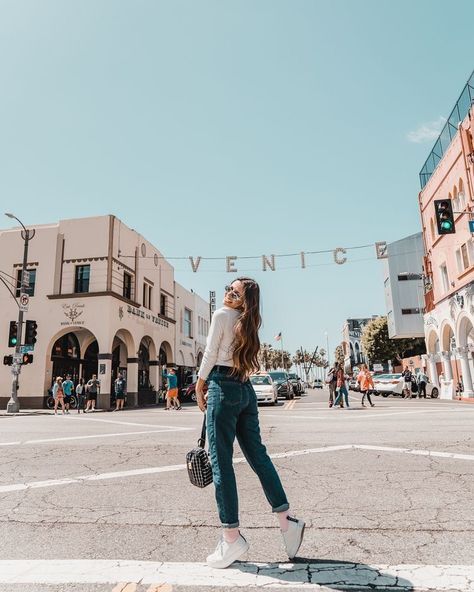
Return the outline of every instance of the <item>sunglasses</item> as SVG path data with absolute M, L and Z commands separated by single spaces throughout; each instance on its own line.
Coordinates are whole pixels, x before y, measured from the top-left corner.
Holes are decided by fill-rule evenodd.
M 241 294 L 235 290 L 232 286 L 228 285 L 224 287 L 226 294 L 229 295 L 230 298 L 234 300 L 237 300 L 241 298 Z

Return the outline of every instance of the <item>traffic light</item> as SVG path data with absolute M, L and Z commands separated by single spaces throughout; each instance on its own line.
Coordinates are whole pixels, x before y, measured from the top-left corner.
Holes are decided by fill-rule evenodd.
M 25 365 L 33 363 L 33 355 L 28 353 L 24 353 L 22 357 L 22 364 Z
M 455 233 L 455 228 L 454 217 L 451 200 L 449 199 L 445 199 L 441 200 L 436 200 L 434 201 L 437 224 L 438 232 L 439 235 L 443 235 Z
M 15 320 L 10 322 L 9 330 L 8 347 L 16 347 L 18 343 L 18 324 Z
M 9 366 L 11 366 L 13 363 L 13 356 L 11 355 L 5 355 L 3 359 L 3 364 Z
M 32 320 L 26 320 L 26 326 L 24 344 L 27 345 L 34 345 L 37 340 L 37 322 Z

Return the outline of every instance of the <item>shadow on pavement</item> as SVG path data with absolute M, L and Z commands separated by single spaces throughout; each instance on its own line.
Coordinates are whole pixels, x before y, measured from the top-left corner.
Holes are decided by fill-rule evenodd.
M 287 585 L 316 584 L 330 590 L 360 592 L 368 590 L 379 592 L 410 592 L 415 590 L 413 583 L 391 571 L 386 573 L 383 569 L 376 569 L 372 566 L 365 564 L 342 561 L 322 560 L 298 557 L 291 563 L 272 564 L 244 562 L 236 562 L 231 566 L 247 574 L 255 574 L 258 579 L 258 585 L 263 587 L 278 583 Z

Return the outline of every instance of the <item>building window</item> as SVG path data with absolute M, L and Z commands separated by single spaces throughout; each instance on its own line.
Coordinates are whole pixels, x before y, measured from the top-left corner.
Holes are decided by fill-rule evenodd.
M 146 282 L 144 282 L 143 287 L 143 306 L 148 309 L 151 309 L 152 299 L 152 286 Z
M 90 265 L 75 266 L 75 287 L 74 289 L 75 293 L 85 293 L 89 292 L 90 272 Z
M 36 275 L 36 269 L 29 269 L 29 282 L 28 286 L 25 291 L 30 297 L 34 295 L 35 291 Z M 17 278 L 16 297 L 19 297 L 21 292 L 21 283 L 22 269 L 17 270 Z
M 126 298 L 130 300 L 132 299 L 132 277 L 130 273 L 124 272 L 123 281 L 123 294 L 124 298 Z
M 446 264 L 444 262 L 440 267 L 440 271 L 442 284 L 444 293 L 448 292 L 450 288 L 449 279 L 447 268 Z
M 160 296 L 160 314 L 164 316 L 167 316 L 167 299 L 166 295 L 162 294 Z
M 434 221 L 432 217 L 430 220 L 430 226 L 432 241 L 434 242 L 436 238 L 435 231 Z
M 413 273 L 409 273 L 407 272 L 405 273 L 398 274 L 398 281 L 400 281 L 421 280 L 422 278 L 422 274 Z
M 463 264 L 464 269 L 467 269 L 469 266 L 469 259 L 468 255 L 467 244 L 463 244 L 461 247 L 461 252 Z
M 192 313 L 189 309 L 185 308 L 184 311 L 184 336 L 190 338 L 192 338 Z
M 456 250 L 456 258 L 458 273 L 461 274 L 470 267 L 470 256 L 472 258 L 472 246 L 465 243 L 463 243 L 460 248 Z
M 418 308 L 409 308 L 407 309 L 401 309 L 401 311 L 402 315 L 419 314 L 423 313 L 422 309 Z

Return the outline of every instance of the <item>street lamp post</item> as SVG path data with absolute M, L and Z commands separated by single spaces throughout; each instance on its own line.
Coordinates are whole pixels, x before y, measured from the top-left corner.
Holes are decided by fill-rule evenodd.
M 20 405 L 18 397 L 18 379 L 21 369 L 21 365 L 18 361 L 21 346 L 23 331 L 23 311 L 20 306 L 18 315 L 17 334 L 17 342 L 15 346 L 15 360 L 12 366 L 12 382 L 11 397 L 7 404 L 7 413 L 18 413 L 20 409 Z M 24 230 L 21 233 L 24 243 L 23 261 L 20 284 L 20 294 L 25 286 L 24 277 L 24 272 L 27 271 L 27 262 L 29 241 L 34 237 L 35 231 L 34 229 L 29 231 L 17 217 L 10 213 L 4 213 L 8 217 L 17 220 Z
M 329 344 L 329 340 L 328 333 L 329 332 L 325 331 L 326 340 L 327 352 L 327 356 L 328 366 L 330 366 L 330 359 Z

